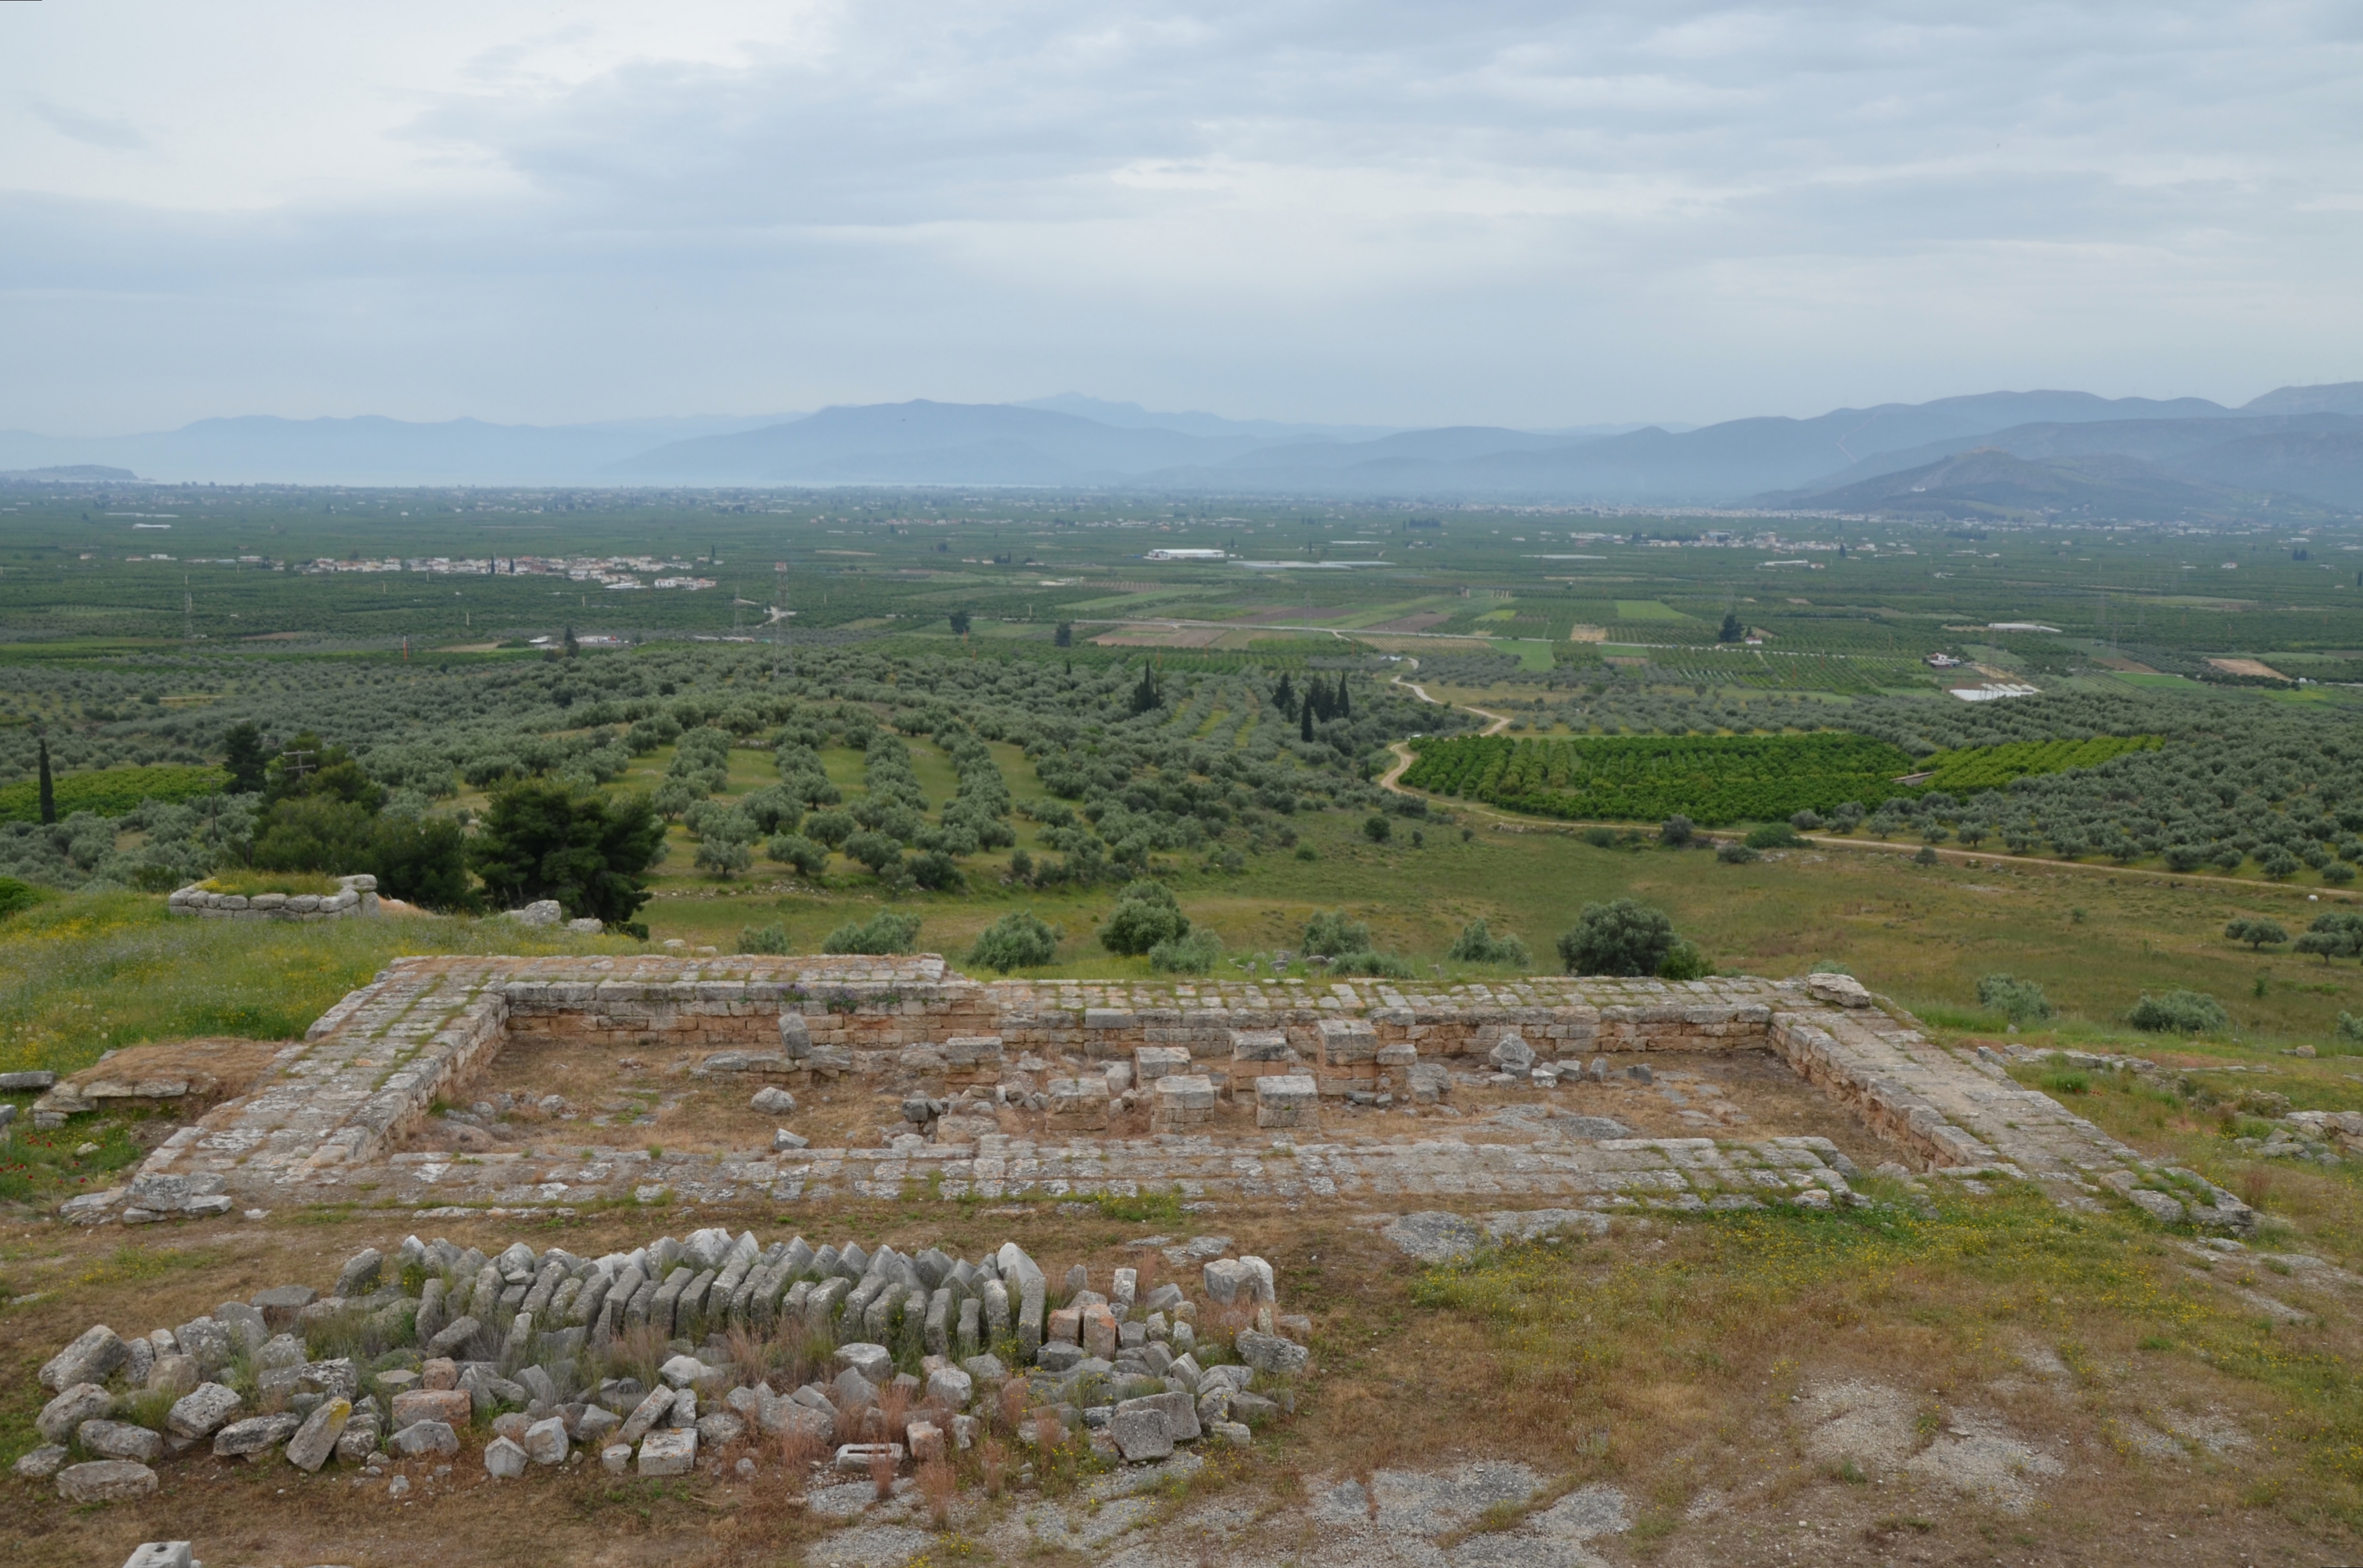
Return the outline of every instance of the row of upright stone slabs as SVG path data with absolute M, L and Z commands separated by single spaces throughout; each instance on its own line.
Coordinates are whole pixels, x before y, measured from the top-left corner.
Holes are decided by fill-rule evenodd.
M 128 1342 L 99 1324 L 40 1369 L 52 1397 L 37 1423 L 48 1442 L 19 1472 L 55 1474 L 69 1496 L 120 1483 L 139 1496 L 154 1483 L 63 1465 L 70 1439 L 131 1468 L 208 1442 L 218 1456 L 284 1457 L 315 1471 L 330 1457 L 373 1466 L 382 1449 L 402 1457 L 456 1452 L 459 1429 L 499 1411 L 485 1463 L 497 1475 L 563 1460 L 581 1442 L 618 1469 L 637 1456 L 643 1474 L 674 1474 L 693 1464 L 699 1443 L 726 1444 L 755 1429 L 853 1444 L 882 1437 L 865 1413 L 895 1384 L 932 1418 L 914 1428 L 913 1457 L 928 1458 L 922 1439 L 965 1448 L 977 1430 L 966 1411 L 979 1388 L 1026 1376 L 1030 1405 L 1091 1427 L 1126 1458 L 1153 1457 L 1209 1430 L 1245 1441 L 1241 1419 L 1273 1408 L 1250 1390 L 1259 1376 L 1291 1376 L 1309 1364 L 1304 1321 L 1277 1318 L 1274 1272 L 1261 1258 L 1225 1256 L 1226 1240 L 1202 1237 L 1178 1254 L 1201 1264 L 1204 1313 L 1178 1283 L 1139 1291 L 1137 1269 L 1114 1269 L 1104 1293 L 1077 1264 L 1058 1287 L 1014 1242 L 972 1263 L 939 1253 L 772 1243 L 710 1229 L 596 1260 L 516 1244 L 497 1256 L 409 1237 L 391 1261 L 369 1249 L 346 1264 L 329 1297 L 289 1285 Z M 735 1375 L 727 1336 L 735 1329 L 767 1337 L 799 1332 L 830 1347 L 835 1377 L 782 1394 Z M 649 1331 L 673 1349 L 659 1389 L 596 1373 L 602 1352 L 619 1336 Z M 362 1342 L 394 1347 L 366 1361 L 310 1359 L 305 1341 L 318 1327 L 361 1323 Z M 158 1430 L 122 1422 L 141 1392 L 173 1396 Z M 216 1380 L 242 1357 L 254 1371 L 238 1388 Z
M 1321 1094 L 1398 1094 L 1411 1103 L 1434 1104 L 1448 1091 L 1449 1072 L 1441 1063 L 1422 1063 L 1411 1043 L 1381 1043 L 1371 1024 L 1359 1019 L 1323 1019 L 1315 1024 L 1315 1060 L 1306 1063 L 1281 1031 L 1229 1031 L 1229 1055 L 1219 1075 L 1204 1070 L 1186 1046 L 1143 1044 L 1133 1050 L 1129 1079 L 1149 1101 L 1152 1132 L 1181 1134 L 1208 1127 L 1225 1093 L 1237 1102 L 1252 1097 L 1259 1128 L 1314 1127 Z M 1052 1077 L 1044 1085 L 1048 1131 L 1104 1132 L 1121 1086 L 1105 1073 Z M 998 1077 L 1004 1060 L 999 1036 L 955 1036 L 936 1046 L 913 1046 L 902 1053 L 900 1066 L 920 1075 L 973 1083 Z M 721 1053 L 705 1060 L 706 1071 L 829 1071 L 838 1065 L 811 1044 L 804 1017 L 790 1011 L 780 1016 L 781 1054 L 775 1060 L 743 1052 Z M 908 1120 L 928 1121 L 936 1106 L 921 1098 L 905 1104 Z

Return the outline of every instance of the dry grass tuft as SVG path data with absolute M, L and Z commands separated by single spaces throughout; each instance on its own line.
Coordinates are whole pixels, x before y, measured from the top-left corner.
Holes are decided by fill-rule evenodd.
M 979 1447 L 977 1460 L 981 1480 L 987 1496 L 995 1500 L 1001 1496 L 1008 1460 L 1007 1451 L 998 1439 L 986 1438 Z
M 892 1384 L 880 1391 L 877 1408 L 877 1418 L 882 1432 L 876 1441 L 886 1442 L 904 1442 L 914 1402 L 910 1389 L 899 1385 Z
M 938 1529 L 945 1528 L 949 1520 L 949 1508 L 957 1495 L 959 1485 L 958 1476 L 950 1464 L 939 1457 L 921 1465 L 916 1475 L 917 1484 L 927 1502 L 931 1522 Z
M 1027 1386 L 1022 1378 L 1014 1378 L 1003 1386 L 995 1404 L 1004 1428 L 1014 1436 L 1018 1432 L 1028 1403 L 1029 1396 Z
M 792 1485 L 800 1491 L 806 1485 L 811 1471 L 828 1456 L 828 1449 L 824 1441 L 811 1432 L 799 1430 L 782 1434 L 779 1442 L 782 1463 Z
M 892 1498 L 897 1466 L 891 1450 L 882 1450 L 871 1455 L 869 1463 L 869 1473 L 876 1499 L 882 1503 Z

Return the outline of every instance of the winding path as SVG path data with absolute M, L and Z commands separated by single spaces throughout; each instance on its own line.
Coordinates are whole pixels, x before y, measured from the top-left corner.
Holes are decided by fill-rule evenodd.
M 1447 707 L 1459 706 L 1491 722 L 1479 733 L 1482 735 L 1495 734 L 1504 729 L 1511 721 L 1509 716 L 1470 706 L 1447 703 L 1432 696 L 1418 683 L 1406 680 L 1401 672 L 1392 678 L 1391 684 L 1409 689 L 1422 702 Z M 1417 792 L 1403 788 L 1399 782 L 1402 776 L 1414 762 L 1415 755 L 1404 741 L 1396 741 L 1388 745 L 1397 761 L 1376 781 L 1381 788 L 1397 793 L 1412 794 Z M 1407 657 L 1405 661 L 1414 672 L 1418 665 L 1417 657 Z

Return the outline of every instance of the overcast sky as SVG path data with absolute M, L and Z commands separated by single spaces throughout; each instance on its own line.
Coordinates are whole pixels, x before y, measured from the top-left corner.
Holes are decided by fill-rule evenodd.
M 104 435 L 240 412 L 552 422 L 925 398 L 997 402 L 1063 391 L 1240 415 L 1409 424 L 1709 420 L 2038 385 L 2237 402 L 2279 384 L 2363 377 L 2363 5 L 2205 0 L 1956 4 L 1229 4 L 585 3 L 50 0 L 0 8 L 0 427 Z

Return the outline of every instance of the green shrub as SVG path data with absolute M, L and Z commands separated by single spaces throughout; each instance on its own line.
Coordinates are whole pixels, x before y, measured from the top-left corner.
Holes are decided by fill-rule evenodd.
M 1054 959 L 1060 935 L 1057 929 L 1027 911 L 1015 911 L 1004 914 L 982 932 L 967 955 L 969 963 L 1004 972 L 1048 964 Z
M 1688 939 L 1678 937 L 1659 964 L 1657 972 L 1658 978 L 1671 981 L 1688 981 L 1712 977 L 1715 971 L 1712 963 L 1696 944 Z
M 823 870 L 827 861 L 827 850 L 802 834 L 784 833 L 772 835 L 766 843 L 765 853 L 771 859 L 791 867 L 804 877 L 817 877 Z
M 1747 847 L 1758 850 L 1806 846 L 1807 841 L 1790 823 L 1775 823 L 1758 827 L 1747 834 L 1745 841 Z M 1799 815 L 1812 815 L 1809 812 Z
M 2363 1018 L 2341 1010 L 2335 1031 L 2335 1037 L 2342 1043 L 2363 1044 Z
M 40 900 L 43 896 L 41 890 L 30 884 L 11 877 L 0 877 L 0 918 L 28 909 Z
M 1992 974 L 1982 977 L 1979 982 L 1977 993 L 1980 1004 L 1991 1010 L 2001 1013 L 2014 1023 L 2023 1025 L 2053 1016 L 2054 1010 L 2039 983 L 2023 980 L 2007 974 Z
M 1148 955 L 1153 969 L 1176 973 L 1204 974 L 1210 971 L 1222 955 L 1223 944 L 1212 931 L 1200 926 L 1185 935 L 1159 942 L 1151 947 Z
M 1392 834 L 1392 826 L 1387 817 L 1381 813 L 1373 813 L 1363 823 L 1363 833 L 1373 844 L 1384 844 L 1390 841 Z
M 1159 944 L 1188 935 L 1191 924 L 1170 889 L 1154 879 L 1139 879 L 1127 884 L 1119 895 L 1115 909 L 1099 932 L 1099 940 L 1108 951 L 1125 955 L 1143 955 Z
M 1396 955 L 1368 949 L 1336 955 L 1329 966 L 1331 973 L 1342 976 L 1358 976 L 1407 979 L 1414 977 L 1415 970 L 1410 962 Z
M 908 864 L 910 874 L 920 887 L 935 891 L 955 891 L 966 887 L 966 878 L 950 855 L 939 850 L 927 850 L 913 856 Z
M 1525 944 L 1514 935 L 1492 936 L 1485 920 L 1479 918 L 1467 923 L 1446 955 L 1453 962 L 1511 966 L 1522 969 L 1531 966 L 1531 955 Z
M 1762 857 L 1758 851 L 1746 844 L 1737 842 L 1725 842 L 1716 848 L 1716 857 L 1720 862 L 1727 864 L 1743 864 L 1759 861 Z
M 1670 919 L 1663 912 L 1627 898 L 1603 904 L 1585 904 L 1580 912 L 1578 925 L 1560 934 L 1556 944 L 1567 974 L 1640 977 L 1656 974 L 1677 939 Z
M 738 952 L 749 955 L 785 955 L 791 951 L 789 940 L 782 925 L 776 922 L 767 926 L 743 926 L 738 941 Z
M 1318 911 L 1304 928 L 1302 939 L 1304 952 L 1309 955 L 1332 956 L 1370 950 L 1373 942 L 1368 923 L 1348 920 L 1342 911 Z
M 824 954 L 881 955 L 905 954 L 915 951 L 916 937 L 922 922 L 918 915 L 882 909 L 865 922 L 848 922 L 828 933 L 821 946 Z
M 2147 1032 L 2176 1032 L 2191 1033 L 2222 1032 L 2229 1027 L 2228 1016 L 2219 1002 L 2210 995 L 2178 988 L 2155 997 L 2145 991 L 2127 1019 L 2134 1027 Z
M 2090 1075 L 2082 1071 L 2070 1070 L 2045 1073 L 2038 1077 L 2039 1086 L 2047 1092 L 2057 1094 L 2081 1095 L 2089 1092 L 2091 1086 Z
M 699 843 L 693 857 L 694 867 L 700 870 L 711 871 L 720 878 L 727 880 L 732 875 L 751 869 L 754 856 L 746 843 L 724 838 L 708 838 Z
M 2264 944 L 2278 944 L 2288 941 L 2288 933 L 2277 922 L 2269 919 L 2242 917 L 2231 921 L 2224 930 L 2226 940 L 2247 943 L 2253 951 L 2258 951 Z

